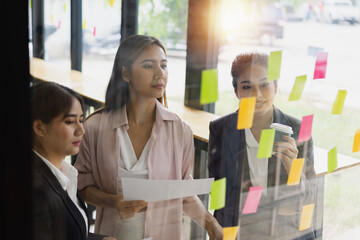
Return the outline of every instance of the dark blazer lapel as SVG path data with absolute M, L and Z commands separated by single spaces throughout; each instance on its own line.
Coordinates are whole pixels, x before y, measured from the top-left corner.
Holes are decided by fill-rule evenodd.
M 48 166 L 34 153 L 33 154 L 33 161 L 35 170 L 39 172 L 44 177 L 51 187 L 55 192 L 57 194 L 60 196 L 64 204 L 72 216 L 75 220 L 81 232 L 82 236 L 85 232 L 86 235 L 86 226 L 83 220 L 83 218 L 80 212 L 72 201 L 55 176 Z M 83 236 L 84 240 L 86 236 Z
M 229 191 L 231 191 L 231 196 L 226 196 L 231 198 L 235 200 L 231 204 L 233 208 L 234 213 L 239 213 L 239 209 L 240 197 L 242 182 L 242 178 L 244 159 L 246 159 L 246 147 L 245 134 L 244 130 L 236 130 L 237 122 L 237 112 L 232 115 L 230 120 L 227 125 L 224 133 L 227 138 L 226 142 L 226 150 L 229 150 L 225 153 L 228 160 L 226 163 L 226 173 L 227 181 L 231 183 Z M 238 225 L 238 214 L 233 214 L 232 225 Z
M 86 226 L 85 222 L 81 213 L 75 204 L 68 195 L 64 190 L 65 194 L 62 194 L 62 198 L 65 203 L 66 203 L 65 205 L 72 216 L 75 220 L 79 228 L 81 229 L 82 239 L 85 239 L 86 237 Z

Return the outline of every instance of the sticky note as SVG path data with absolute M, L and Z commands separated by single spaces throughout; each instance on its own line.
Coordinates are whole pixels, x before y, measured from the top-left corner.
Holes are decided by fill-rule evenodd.
M 261 186 L 258 186 L 254 187 L 250 187 L 249 190 L 244 206 L 243 211 L 242 209 L 242 214 L 247 214 L 256 213 L 257 211 L 258 205 L 262 195 L 263 187 Z
M 252 127 L 254 114 L 255 109 L 256 99 L 255 97 L 252 97 L 248 98 L 241 98 L 240 101 L 238 114 L 237 129 L 241 129 L 250 128 Z
M 299 227 L 299 231 L 305 230 L 309 228 L 310 228 L 311 223 L 313 214 L 314 206 L 314 204 L 310 204 L 302 207 L 302 211 L 301 216 Z
M 227 227 L 223 228 L 223 240 L 236 240 L 237 235 L 239 228 L 238 226 L 233 226 L 235 227 Z
M 115 0 L 110 0 L 110 2 L 111 8 L 114 4 Z
M 332 112 L 332 114 L 337 115 L 343 114 L 342 113 L 344 105 L 344 102 L 347 94 L 347 90 L 338 90 L 338 93 L 333 105 Z
M 30 10 L 32 7 L 32 0 L 30 0 L 29 4 Z
M 222 208 L 225 206 L 226 186 L 226 178 L 222 178 L 217 180 L 212 183 L 210 195 L 211 199 L 210 204 L 210 210 L 217 210 Z
M 52 15 L 51 15 L 51 22 L 52 24 L 54 20 L 54 16 Z
M 281 62 L 282 56 L 282 51 L 273 51 L 275 52 L 271 52 L 268 59 L 267 80 L 268 81 L 273 81 L 279 79 L 280 77 Z
M 300 127 L 298 138 L 298 143 L 308 141 L 311 137 L 312 127 L 313 119 L 313 115 L 309 115 L 307 116 L 303 116 L 302 121 Z
M 317 57 L 315 65 L 314 75 L 313 79 L 321 79 L 325 78 L 326 74 L 327 63 L 328 57 L 328 53 L 326 52 L 321 52 L 317 54 Z
M 353 148 L 352 152 L 356 152 L 360 151 L 360 129 L 356 130 L 356 132 L 354 138 Z
M 93 30 L 93 35 L 95 38 L 96 34 L 96 27 L 94 27 Z
M 61 21 L 59 20 L 57 28 L 59 29 L 61 26 Z
M 275 135 L 275 129 L 263 129 L 261 133 L 258 151 L 257 156 L 257 158 L 270 158 L 272 155 L 273 146 Z
M 331 149 L 328 153 L 328 173 L 332 172 L 333 171 L 337 168 L 337 148 L 335 147 Z
M 200 100 L 200 104 L 204 105 L 205 104 L 216 102 L 218 99 L 218 70 L 216 69 L 206 69 L 208 70 L 203 70 L 201 76 L 201 85 Z
M 298 185 L 300 181 L 301 176 L 304 163 L 304 158 L 293 159 L 290 171 L 288 178 L 287 185 Z
M 301 76 L 296 77 L 295 82 L 292 89 L 291 93 L 289 97 L 289 101 L 293 101 L 298 100 L 300 99 L 306 82 L 307 76 L 305 75 Z
M 66 3 L 64 3 L 63 8 L 64 12 L 66 12 L 67 7 Z
M 84 20 L 83 21 L 82 29 L 85 29 L 86 27 L 86 19 Z

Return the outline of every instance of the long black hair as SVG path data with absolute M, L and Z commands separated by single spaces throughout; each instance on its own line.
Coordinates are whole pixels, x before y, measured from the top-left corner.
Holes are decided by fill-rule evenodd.
M 123 107 L 129 100 L 129 86 L 127 82 L 122 78 L 122 66 L 130 70 L 133 63 L 148 46 L 153 44 L 158 46 L 162 48 L 166 54 L 165 48 L 161 42 L 156 38 L 151 36 L 138 35 L 134 35 L 125 39 L 120 45 L 117 51 L 115 58 L 112 72 L 109 83 L 107 87 L 105 99 L 105 104 L 104 111 L 114 111 Z M 166 94 L 164 91 L 164 95 L 158 99 L 166 108 L 167 106 Z

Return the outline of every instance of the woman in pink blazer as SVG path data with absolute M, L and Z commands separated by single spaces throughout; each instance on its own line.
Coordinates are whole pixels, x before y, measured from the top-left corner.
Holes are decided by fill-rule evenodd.
M 206 229 L 211 239 L 222 239 L 223 235 L 222 229 L 215 219 L 205 208 L 197 196 L 152 203 L 147 203 L 143 201 L 124 201 L 122 193 L 120 178 L 129 175 L 144 176 L 149 179 L 177 180 L 190 179 L 194 160 L 194 150 L 193 135 L 190 127 L 177 116 L 166 108 L 167 104 L 165 90 L 168 78 L 166 51 L 160 41 L 150 36 L 135 35 L 128 38 L 121 43 L 116 55 L 112 73 L 106 93 L 105 107 L 92 115 L 85 121 L 84 125 L 86 132 L 83 139 L 75 166 L 79 170 L 78 185 L 84 200 L 96 206 L 96 213 L 95 232 L 113 236 L 119 239 L 140 239 L 152 237 L 153 240 L 162 239 L 183 239 L 182 226 L 182 216 L 183 212 L 187 213 L 192 219 Z

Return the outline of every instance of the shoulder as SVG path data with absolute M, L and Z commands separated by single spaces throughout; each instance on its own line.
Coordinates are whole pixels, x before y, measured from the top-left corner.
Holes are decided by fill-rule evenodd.
M 300 127 L 301 123 L 301 120 L 295 117 L 285 113 L 280 110 L 281 109 L 275 108 L 275 112 L 276 120 L 277 122 L 287 124 L 293 127 Z
M 228 114 L 210 122 L 210 130 L 215 130 L 213 129 L 222 130 L 224 126 L 228 125 L 230 126 L 234 125 L 233 127 L 237 127 L 233 124 L 236 124 L 238 112 L 236 110 L 235 112 Z
M 276 108 L 275 109 L 275 114 L 274 123 L 276 120 L 276 122 L 287 125 L 291 127 L 294 133 L 293 137 L 294 137 L 296 140 L 298 135 L 301 123 L 301 120 L 293 116 L 287 114 L 281 111 L 280 109 Z

